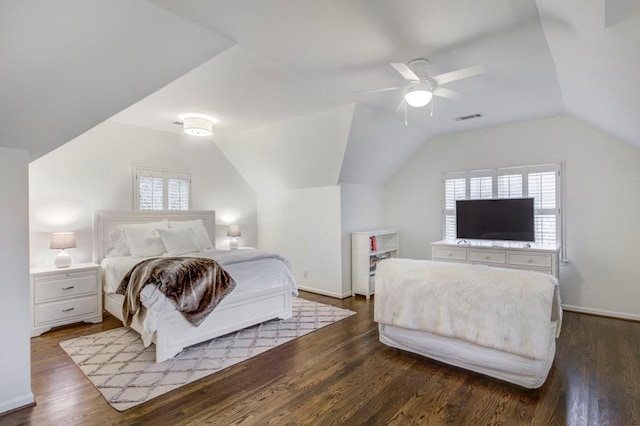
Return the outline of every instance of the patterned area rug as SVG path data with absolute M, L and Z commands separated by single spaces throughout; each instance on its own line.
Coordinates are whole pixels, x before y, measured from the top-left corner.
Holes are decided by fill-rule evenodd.
M 111 405 L 118 411 L 123 411 L 182 386 L 209 375 L 306 334 L 355 314 L 355 312 L 298 298 L 293 298 L 293 318 L 286 320 L 273 320 L 186 348 L 174 358 L 155 364 L 155 344 L 145 349 L 139 336 L 135 331 L 123 327 L 61 342 L 61 346 Z

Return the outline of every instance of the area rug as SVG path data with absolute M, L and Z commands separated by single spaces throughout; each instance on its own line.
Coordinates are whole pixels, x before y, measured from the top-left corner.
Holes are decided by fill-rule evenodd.
M 112 407 L 119 411 L 123 411 L 264 352 L 275 347 L 355 314 L 355 312 L 298 298 L 293 298 L 293 318 L 286 320 L 273 320 L 186 348 L 174 358 L 155 364 L 155 344 L 145 349 L 138 333 L 130 329 L 122 327 L 61 342 L 60 345 L 101 393 Z

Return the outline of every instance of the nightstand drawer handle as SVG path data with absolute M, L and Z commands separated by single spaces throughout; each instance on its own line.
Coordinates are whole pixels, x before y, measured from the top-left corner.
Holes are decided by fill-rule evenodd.
M 63 287 L 62 290 L 67 290 L 75 288 L 75 286 L 70 286 L 66 287 Z
M 62 312 L 69 312 L 75 309 L 73 308 L 75 307 L 72 307 L 68 308 L 62 309 Z

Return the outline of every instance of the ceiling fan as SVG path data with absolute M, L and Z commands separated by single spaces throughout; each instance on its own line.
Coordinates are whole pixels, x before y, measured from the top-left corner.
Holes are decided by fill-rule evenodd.
M 393 68 L 409 82 L 404 86 L 391 87 L 360 91 L 360 93 L 368 93 L 404 89 L 403 99 L 396 110 L 397 111 L 404 106 L 405 108 L 405 124 L 406 122 L 406 107 L 409 106 L 417 108 L 423 107 L 431 103 L 431 115 L 433 115 L 433 106 L 432 97 L 436 96 L 448 99 L 455 100 L 462 99 L 468 95 L 441 86 L 451 82 L 485 73 L 488 70 L 482 65 L 473 66 L 442 74 L 432 77 L 427 74 L 427 69 L 429 65 L 429 61 L 425 59 L 419 58 L 406 63 L 389 63 Z

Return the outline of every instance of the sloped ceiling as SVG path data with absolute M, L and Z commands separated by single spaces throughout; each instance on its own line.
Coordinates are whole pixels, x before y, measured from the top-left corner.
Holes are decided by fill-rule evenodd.
M 565 113 L 554 65 L 534 0 L 491 0 L 487 3 L 470 0 L 441 1 L 329 0 L 302 2 L 295 0 L 262 1 L 188 0 L 150 0 L 155 4 L 216 33 L 235 41 L 237 45 L 137 104 L 115 116 L 114 120 L 136 125 L 177 132 L 182 130 L 172 123 L 188 112 L 199 112 L 215 118 L 217 134 L 213 137 L 234 163 L 241 164 L 253 155 L 257 164 L 263 152 L 253 148 L 242 151 L 229 148 L 229 142 L 238 139 L 233 135 L 258 127 L 267 132 L 270 124 L 354 103 L 364 106 L 355 110 L 339 182 L 382 184 L 389 180 L 414 152 L 434 135 Z M 489 71 L 484 75 L 448 84 L 450 88 L 466 93 L 470 96 L 462 101 L 436 100 L 432 118 L 427 108 L 407 111 L 408 129 L 403 130 L 405 118 L 396 108 L 402 98 L 402 91 L 375 93 L 354 93 L 361 90 L 402 85 L 406 82 L 388 62 L 406 62 L 419 57 L 430 59 L 429 73 L 435 75 L 478 64 L 485 65 Z M 454 117 L 482 112 L 483 118 L 474 122 L 457 122 Z M 369 162 L 383 165 L 379 174 L 371 173 Z M 329 168 L 324 180 L 332 180 Z M 301 182 L 318 180 L 301 178 Z
M 321 112 L 272 124 L 243 132 L 238 132 L 223 141 L 218 142 L 219 147 L 256 191 L 265 192 L 337 185 L 354 115 L 354 105 L 352 104 Z
M 244 151 L 227 145 L 247 134 L 274 133 L 287 122 L 356 103 L 338 181 L 384 185 L 414 152 L 436 135 L 568 113 L 638 147 L 640 87 L 634 80 L 640 65 L 637 55 L 640 9 L 631 0 L 449 0 L 312 0 L 181 0 L 53 2 L 2 2 L 1 24 L 3 61 L 0 70 L 2 89 L 2 146 L 28 147 L 36 157 L 119 111 L 112 120 L 178 133 L 181 127 L 174 124 L 183 114 L 199 112 L 216 119 L 214 139 L 237 165 L 251 157 L 258 163 L 263 152 L 246 143 Z M 402 110 L 395 111 L 403 91 L 361 93 L 357 91 L 405 84 L 388 62 L 406 62 L 421 56 L 430 60 L 430 76 L 481 63 L 489 70 L 483 75 L 450 83 L 448 87 L 470 95 L 459 102 L 436 98 L 432 118 L 428 108 L 408 110 L 406 131 L 399 130 L 406 120 Z M 309 167 L 307 176 L 300 176 L 300 182 L 330 181 L 335 178 L 333 167 L 321 178 Z M 383 173 L 374 176 L 365 163 L 385 164 Z M 481 119 L 460 122 L 454 117 L 482 113 Z
M 640 149 L 640 121 L 638 117 L 640 110 L 640 85 L 637 80 L 640 75 L 640 2 L 624 0 L 603 1 L 599 0 L 538 0 L 548 44 L 556 65 L 557 73 L 567 113 L 604 131 Z M 568 32 L 546 23 L 545 14 L 561 16 L 572 30 Z
M 28 150 L 33 160 L 65 143 L 192 69 L 233 44 L 230 40 L 206 30 L 142 0 L 85 0 L 81 1 L 59 0 L 4 1 L 0 2 L 0 128 L 0 146 Z

